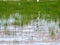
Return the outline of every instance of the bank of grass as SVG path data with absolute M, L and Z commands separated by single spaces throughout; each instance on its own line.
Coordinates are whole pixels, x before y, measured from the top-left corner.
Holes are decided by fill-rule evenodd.
M 26 24 L 32 19 L 31 16 L 33 16 L 33 20 L 35 20 L 37 18 L 38 12 L 39 10 L 41 13 L 41 17 L 40 18 L 50 19 L 49 20 L 51 19 L 55 21 L 58 19 L 60 20 L 60 1 L 59 0 L 55 1 L 51 1 L 45 0 L 47 1 L 40 0 L 42 1 L 37 3 L 36 0 L 30 1 L 22 0 L 24 1 L 0 1 L 0 19 L 4 18 L 8 19 L 11 13 L 12 14 L 18 13 L 21 14 L 22 17 L 21 22 L 21 23 L 17 21 L 17 22 L 14 23 L 18 25 L 19 25 L 18 23 L 22 24 L 21 25 Z M 12 15 L 12 16 L 13 16 L 14 15 Z

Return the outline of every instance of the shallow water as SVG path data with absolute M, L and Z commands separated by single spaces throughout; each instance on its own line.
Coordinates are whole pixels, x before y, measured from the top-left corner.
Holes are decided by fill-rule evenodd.
M 19 43 L 21 44 L 0 44 L 1 45 L 60 45 L 60 43 L 39 43 L 27 44 L 23 44 Z
M 26 41 L 30 39 L 32 39 L 32 37 L 30 36 L 35 35 L 35 36 L 39 34 L 33 34 L 31 33 L 36 31 L 34 30 L 38 29 L 38 31 L 42 31 L 49 32 L 49 29 L 52 28 L 53 30 L 57 30 L 60 31 L 60 29 L 58 25 L 60 24 L 57 24 L 57 23 L 53 21 L 47 22 L 47 20 L 43 19 L 41 21 L 40 19 L 37 23 L 36 21 L 31 23 L 32 24 L 24 25 L 23 28 L 20 26 L 9 25 L 5 28 L 8 30 L 13 31 L 20 31 L 21 30 L 23 32 L 31 32 L 28 34 L 21 33 L 24 35 L 20 36 L 22 35 L 19 36 L 19 32 L 15 37 L 10 38 L 8 37 L 4 38 L 0 38 L 0 41 L 4 40 L 5 41 L 11 41 L 15 40 L 20 41 Z M 56 43 L 40 43 L 42 42 L 38 43 L 28 44 L 0 44 L 1 45 L 60 45 L 59 43 L 54 44 Z M 40 41 L 48 39 L 49 38 L 43 38 L 45 37 L 41 38 L 35 38 L 34 36 L 33 40 L 40 40 Z M 5 27 L 3 26 L 1 26 L 0 28 L 1 32 L 3 28 L 4 31 Z M 37 28 L 37 24 L 38 24 L 38 28 Z M 45 35 L 47 35 L 46 33 Z M 13 21 L 9 20 L 12 21 L 10 23 Z M 6 22 L 2 21 L 5 22 L 3 24 Z

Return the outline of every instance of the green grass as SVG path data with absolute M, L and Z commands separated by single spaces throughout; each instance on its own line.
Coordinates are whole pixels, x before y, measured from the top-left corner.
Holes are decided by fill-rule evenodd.
M 31 1 L 29 2 L 25 0 L 21 1 L 7 1 L 3 2 L 5 1 L 0 1 L 0 19 L 4 18 L 7 19 L 9 18 L 10 14 L 13 14 L 17 13 L 21 14 L 22 18 L 21 21 L 22 19 L 21 24 L 24 25 L 22 24 L 26 24 L 31 20 L 31 16 L 33 16 L 34 21 L 37 17 L 38 13 L 39 10 L 41 13 L 41 17 L 39 18 L 43 18 L 43 17 L 46 19 L 51 19 L 55 21 L 58 19 L 60 20 L 60 1 L 59 0 L 55 1 L 51 1 L 45 0 L 47 1 L 40 0 L 42 1 L 37 3 L 36 0 Z M 19 24 L 21 23 L 17 21 L 18 22 L 15 22 L 18 26 Z M 11 15 L 13 16 L 15 15 Z M 18 24 L 16 23 L 20 23 Z M 45 16 L 46 17 L 44 17 L 44 16 Z M 17 20 L 18 20 L 18 19 L 17 18 Z

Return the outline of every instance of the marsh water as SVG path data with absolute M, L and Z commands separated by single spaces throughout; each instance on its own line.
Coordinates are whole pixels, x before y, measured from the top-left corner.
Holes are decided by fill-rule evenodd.
M 49 30 L 51 30 L 51 29 L 53 30 L 56 31 L 56 34 L 60 33 L 59 20 L 58 20 L 56 22 L 52 20 L 48 21 L 47 20 L 43 18 L 43 19 L 40 19 L 38 16 L 34 21 L 33 19 L 29 21 L 27 24 L 25 24 L 23 26 L 21 25 L 21 20 L 20 20 L 21 19 L 21 16 L 19 17 L 19 15 L 17 14 L 15 15 L 18 19 L 16 22 L 15 18 L 12 17 L 11 15 L 8 20 L 5 19 L 2 19 L 0 20 L 0 31 L 5 31 L 6 29 L 7 31 L 19 31 L 21 34 L 20 36 L 19 33 L 16 33 L 16 35 L 14 36 L 12 35 L 11 36 L 4 36 L 4 34 L 0 35 L 0 41 L 4 40 L 3 41 L 14 41 L 14 40 L 17 40 L 17 41 L 27 41 L 27 40 L 32 40 L 32 37 L 31 36 L 36 34 L 32 34 L 32 32 L 36 32 L 37 30 L 38 32 L 44 31 L 44 32 L 49 32 Z M 43 42 L 39 42 L 39 43 L 33 43 L 33 44 L 22 44 L 20 43 L 20 44 L 0 44 L 0 45 L 40 45 L 41 44 L 41 45 L 53 45 L 54 44 L 56 45 L 57 43 L 56 44 L 55 43 L 43 43 Z M 41 40 L 44 40 L 49 38 L 39 38 L 39 39 L 38 38 L 33 38 L 33 40 L 40 40 L 41 41 Z M 29 34 L 24 34 L 24 32 L 27 32 L 27 33 L 30 32 Z M 25 22 L 25 19 L 24 19 L 24 22 Z M 15 22 L 15 25 L 13 24 Z M 47 35 L 50 33 L 46 34 Z M 27 18 L 26 20 L 28 20 Z M 16 25 L 16 24 L 18 24 Z M 26 35 L 24 36 L 24 35 Z M 18 17 L 19 17 L 19 18 Z M 18 22 L 18 23 L 17 22 Z M 20 22 L 20 23 L 19 22 Z M 18 23 L 19 23 L 19 24 Z M 11 33 L 11 32 L 10 32 Z M 22 33 L 21 32 L 22 32 Z M 8 33 L 7 33 L 8 34 Z M 23 34 L 23 35 L 22 34 Z M 38 34 L 37 34 L 38 35 Z M 2 35 L 3 35 L 3 36 Z M 59 45 L 59 44 L 58 45 Z

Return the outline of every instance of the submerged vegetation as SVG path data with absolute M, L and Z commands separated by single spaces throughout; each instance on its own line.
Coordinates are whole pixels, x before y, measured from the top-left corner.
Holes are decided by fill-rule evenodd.
M 12 36 L 16 35 L 16 32 L 6 30 L 4 31 L 5 35 L 9 35 L 7 36 L 14 35 Z
M 51 37 L 53 38 L 51 39 L 54 39 L 56 35 L 56 31 L 54 29 L 50 28 L 49 32 Z

